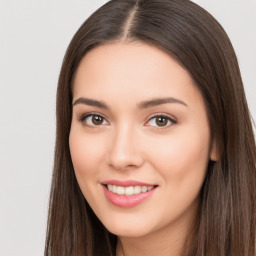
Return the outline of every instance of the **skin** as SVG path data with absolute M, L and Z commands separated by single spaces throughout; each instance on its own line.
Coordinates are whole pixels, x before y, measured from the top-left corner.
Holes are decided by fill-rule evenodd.
M 204 180 L 209 159 L 216 160 L 216 151 L 211 147 L 210 130 L 205 107 L 201 95 L 188 72 L 181 67 L 175 60 L 159 49 L 139 42 L 127 43 L 116 42 L 99 46 L 88 52 L 79 65 L 75 78 L 73 88 L 73 115 L 69 140 L 71 156 L 76 176 L 80 187 L 86 199 L 95 213 L 108 230 L 118 236 L 117 255 L 180 255 L 183 244 L 187 235 L 191 230 L 198 209 L 199 193 Z M 139 205 L 129 208 L 118 207 L 109 202 L 103 192 L 102 181 L 113 180 L 133 180 L 158 185 L 153 194 Z M 176 98 L 178 102 L 170 102 L 144 108 L 137 107 L 141 102 L 153 99 L 167 97 Z M 81 101 L 76 101 L 80 98 L 87 98 L 103 102 L 108 108 L 88 105 Z M 102 116 L 102 123 L 93 122 L 91 116 L 81 119 L 88 113 Z M 169 117 L 160 124 L 155 116 L 160 114 Z

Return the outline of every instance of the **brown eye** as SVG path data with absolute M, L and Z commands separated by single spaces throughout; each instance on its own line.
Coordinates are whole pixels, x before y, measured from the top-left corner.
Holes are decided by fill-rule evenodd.
M 85 116 L 78 120 L 84 125 L 89 126 L 99 126 L 108 124 L 108 123 L 105 118 L 104 119 L 101 115 L 93 114 L 89 114 Z
M 168 119 L 164 117 L 160 116 L 156 118 L 156 124 L 159 126 L 166 126 L 168 122 Z
M 166 127 L 176 123 L 176 121 L 175 121 L 169 117 L 164 115 L 160 115 L 153 117 L 149 120 L 148 124 L 149 126 L 158 127 Z
M 92 123 L 95 125 L 101 125 L 103 123 L 104 119 L 100 116 L 95 115 L 93 116 L 92 117 Z

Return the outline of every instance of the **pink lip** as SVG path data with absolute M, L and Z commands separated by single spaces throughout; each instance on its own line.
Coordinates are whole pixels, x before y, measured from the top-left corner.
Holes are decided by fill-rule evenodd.
M 151 184 L 137 181 L 133 180 L 119 181 L 121 180 L 110 180 L 106 181 L 103 181 L 102 184 L 109 184 L 113 185 L 126 187 L 131 186 L 154 186 L 157 184 Z
M 156 187 L 150 190 L 151 191 L 143 192 L 141 193 L 128 196 L 124 195 L 119 195 L 109 191 L 105 185 L 102 185 L 106 198 L 114 205 L 119 207 L 128 208 L 133 207 L 141 203 L 149 197 L 155 192 L 156 188 Z M 111 184 L 115 185 L 116 184 L 110 183 L 107 184 Z

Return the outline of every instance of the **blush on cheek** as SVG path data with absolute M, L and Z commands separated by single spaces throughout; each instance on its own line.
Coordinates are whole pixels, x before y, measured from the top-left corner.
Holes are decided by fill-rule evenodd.
M 209 147 L 207 139 L 206 140 L 198 138 L 179 138 L 175 141 L 174 139 L 172 142 L 167 148 L 167 150 L 163 150 L 157 153 L 156 157 L 158 158 L 158 162 L 161 163 L 162 170 L 166 170 L 166 175 L 173 176 L 173 178 L 182 178 L 190 173 L 194 175 L 196 171 L 196 173 L 201 174 L 206 171 L 208 161 Z
M 75 172 L 79 172 L 79 173 L 83 172 L 87 164 L 87 159 L 90 159 L 87 154 L 87 151 L 83 145 L 83 143 L 79 143 L 74 137 L 70 137 L 69 144 L 71 157 L 73 165 Z
M 89 175 L 97 173 L 97 172 L 99 168 L 99 164 L 103 155 L 103 151 L 104 149 L 102 141 L 98 141 L 88 136 L 82 136 L 77 132 L 73 131 L 70 135 L 69 144 L 71 157 L 74 168 L 75 171 L 77 176 Z
M 89 172 L 93 172 L 93 167 L 91 164 L 91 162 L 94 160 L 89 156 L 91 155 L 86 155 L 86 152 L 80 151 L 78 147 L 72 150 L 71 151 L 71 157 L 73 165 L 75 172 L 80 174 L 81 175 L 84 173 L 88 173 L 89 175 Z

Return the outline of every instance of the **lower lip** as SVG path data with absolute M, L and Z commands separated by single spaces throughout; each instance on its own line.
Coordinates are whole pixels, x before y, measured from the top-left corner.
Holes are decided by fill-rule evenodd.
M 107 189 L 103 184 L 103 188 L 105 195 L 110 202 L 114 205 L 119 207 L 128 208 L 133 207 L 141 203 L 148 198 L 154 193 L 155 189 L 156 188 L 151 189 L 150 191 L 144 192 L 138 194 L 127 196 L 123 195 L 119 195 L 112 192 Z

